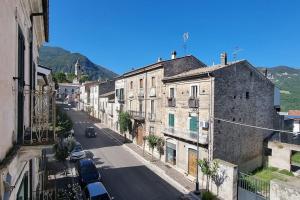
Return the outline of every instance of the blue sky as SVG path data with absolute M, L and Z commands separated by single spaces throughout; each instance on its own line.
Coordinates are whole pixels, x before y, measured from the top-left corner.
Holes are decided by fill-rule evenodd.
M 84 54 L 92 61 L 120 74 L 134 68 L 140 67 L 155 62 L 159 56 L 169 60 L 171 51 L 176 50 L 179 57 L 185 55 L 182 36 L 184 32 L 189 32 L 189 39 L 187 43 L 187 54 L 192 54 L 207 64 L 219 63 L 219 54 L 224 51 L 228 53 L 229 61 L 233 59 L 232 54 L 237 46 L 241 50 L 238 54 L 238 59 L 247 59 L 255 66 L 269 66 L 286 65 L 294 67 L 300 67 L 300 1 L 296 0 L 202 0 L 87 0 L 50 0 L 50 41 L 47 45 L 61 47 L 71 51 Z

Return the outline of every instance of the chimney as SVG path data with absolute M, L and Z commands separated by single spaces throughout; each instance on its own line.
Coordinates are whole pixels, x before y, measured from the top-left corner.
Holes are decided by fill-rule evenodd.
M 223 53 L 221 53 L 221 65 L 227 65 L 227 53 L 225 52 Z
M 161 62 L 162 60 L 162 58 L 160 56 L 157 61 L 157 62 Z
M 171 54 L 171 59 L 175 59 L 176 57 L 176 53 L 177 55 L 176 51 L 173 51 Z

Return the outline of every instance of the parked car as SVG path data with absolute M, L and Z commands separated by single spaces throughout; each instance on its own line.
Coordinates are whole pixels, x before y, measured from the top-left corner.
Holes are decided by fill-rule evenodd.
M 84 195 L 86 199 L 93 200 L 111 200 L 114 198 L 110 197 L 110 196 L 107 191 L 103 184 L 100 182 L 95 182 L 87 185 L 84 189 Z
M 85 133 L 86 137 L 96 137 L 96 133 L 94 127 L 88 127 L 85 129 Z
M 94 162 L 90 159 L 82 159 L 77 161 L 76 168 L 78 173 L 79 183 L 82 185 L 80 186 L 85 186 L 90 183 L 97 182 L 101 182 L 101 176 L 96 167 Z
M 76 143 L 74 148 L 73 149 L 70 154 L 70 161 L 74 161 L 85 158 L 86 156 L 86 154 L 82 147 L 80 143 Z

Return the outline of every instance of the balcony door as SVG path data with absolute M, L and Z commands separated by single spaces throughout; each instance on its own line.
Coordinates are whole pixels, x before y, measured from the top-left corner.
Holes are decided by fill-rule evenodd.
M 17 103 L 18 101 L 17 116 L 17 141 L 19 144 L 22 143 L 23 139 L 24 121 L 24 76 L 24 67 L 25 69 L 24 62 L 25 46 L 24 37 L 20 28 L 18 30 L 18 78 L 17 76 L 18 82 L 18 92 L 17 99 L 18 97 Z
M 174 123 L 175 119 L 174 118 L 174 114 L 169 113 L 169 128 L 174 128 Z

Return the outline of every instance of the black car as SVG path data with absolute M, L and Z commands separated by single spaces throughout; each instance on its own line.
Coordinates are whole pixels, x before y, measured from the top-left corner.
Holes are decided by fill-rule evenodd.
M 86 137 L 96 137 L 96 133 L 94 127 L 88 127 L 85 129 L 85 133 Z
M 79 160 L 76 164 L 76 168 L 78 173 L 79 182 L 83 187 L 90 183 L 97 182 L 101 181 L 101 176 L 96 167 L 94 162 L 90 159 L 81 159 L 83 160 Z

